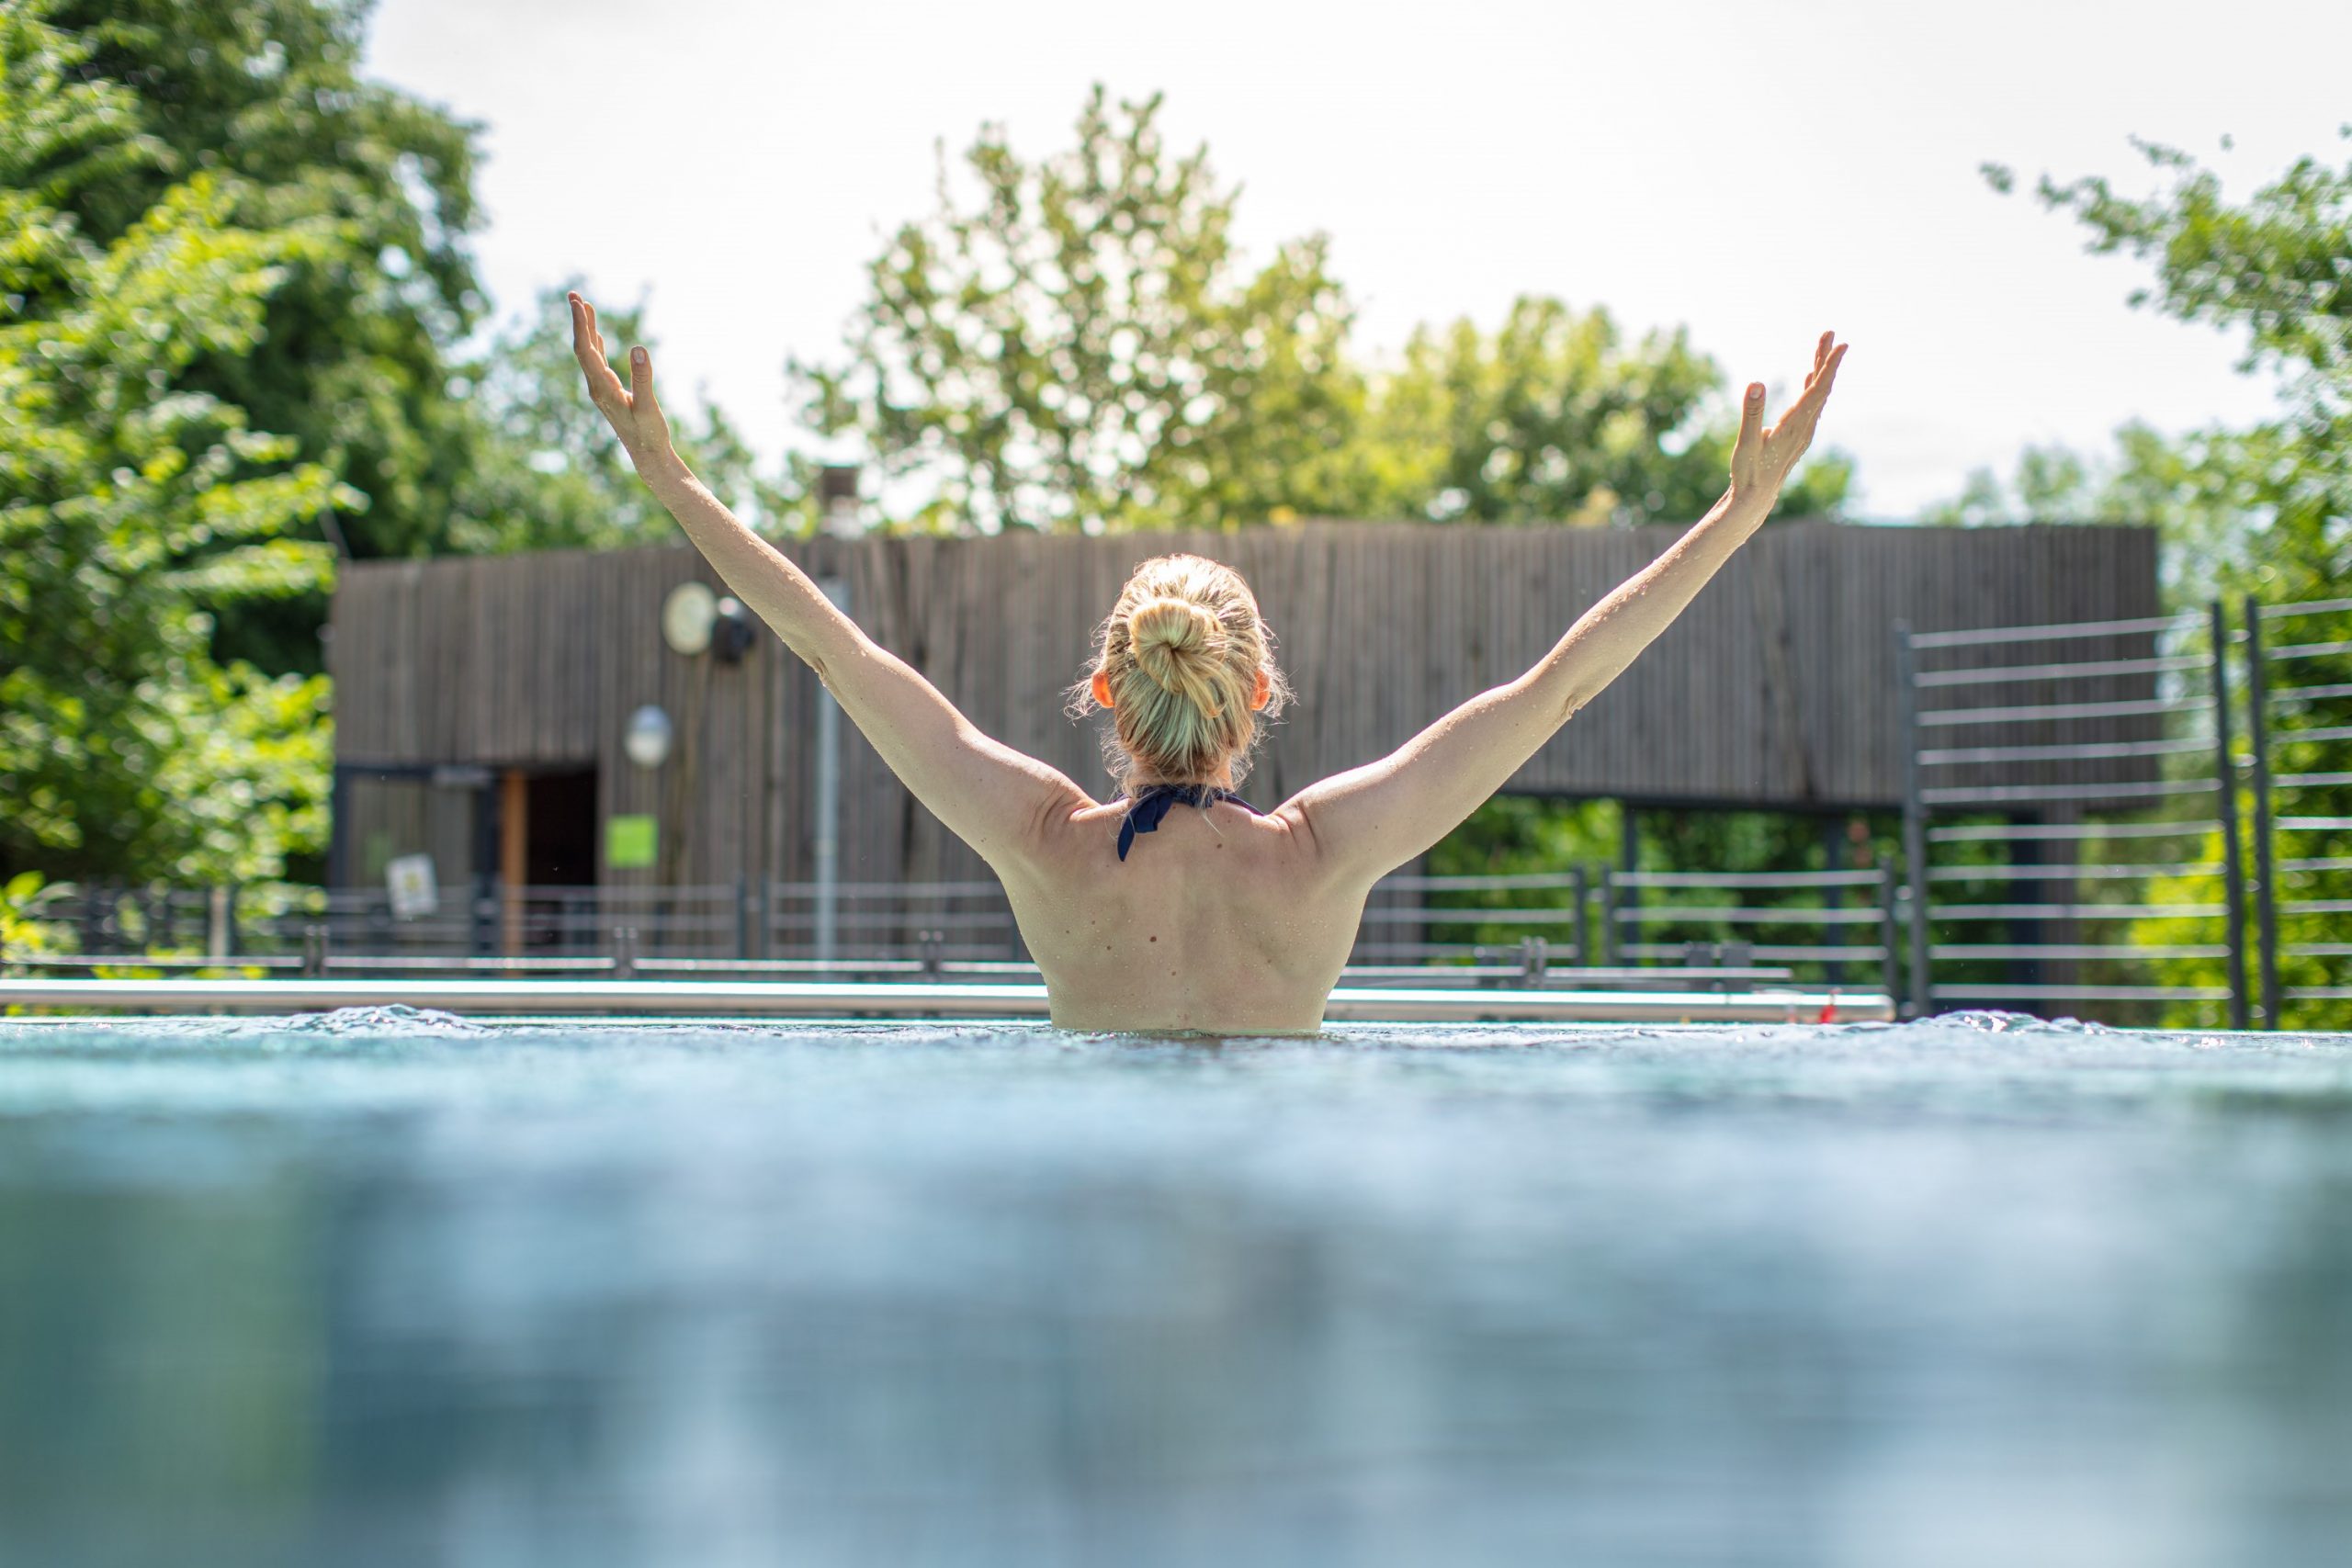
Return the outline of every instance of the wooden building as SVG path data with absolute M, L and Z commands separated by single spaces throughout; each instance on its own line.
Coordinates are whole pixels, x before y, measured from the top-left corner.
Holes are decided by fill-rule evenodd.
M 340 885 L 378 884 L 390 856 L 430 852 L 443 876 L 645 886 L 807 880 L 815 873 L 817 682 L 764 631 L 739 661 L 671 652 L 657 626 L 664 596 L 684 580 L 718 581 L 684 545 L 625 552 L 361 563 L 343 571 L 331 616 L 338 753 L 334 877 Z M 1091 632 L 1136 560 L 1178 549 L 1231 561 L 1255 587 L 1299 700 L 1263 744 L 1244 792 L 1268 806 L 1319 776 L 1380 756 L 1465 696 L 1521 673 L 1591 603 L 1671 543 L 1680 531 L 1321 523 L 1215 535 L 813 539 L 785 547 L 814 577 L 839 581 L 859 624 L 934 681 L 980 728 L 1105 791 L 1097 732 L 1065 716 L 1065 693 L 1085 665 Z M 1646 655 L 1524 768 L 1511 788 L 1547 795 L 1800 810 L 1894 809 L 1903 789 L 1892 626 L 1928 630 L 2149 616 L 2159 610 L 2154 534 L 2140 527 L 1903 528 L 1794 522 L 1765 527 Z M 865 883 L 984 877 L 984 867 L 909 797 L 852 727 L 842 726 L 838 875 Z M 659 768 L 633 764 L 622 749 L 628 716 L 647 704 L 666 711 L 676 739 Z M 616 858 L 614 818 L 652 827 Z

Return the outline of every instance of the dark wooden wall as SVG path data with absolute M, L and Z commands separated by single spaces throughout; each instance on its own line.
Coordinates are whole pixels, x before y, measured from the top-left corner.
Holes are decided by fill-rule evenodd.
M 1381 755 L 1465 696 L 1522 672 L 1587 606 L 1674 541 L 1679 529 L 1591 530 L 1325 523 L 1213 535 L 814 540 L 786 548 L 812 575 L 846 577 L 857 621 L 931 677 L 982 728 L 1064 769 L 1088 789 L 1107 790 L 1094 731 L 1066 719 L 1062 694 L 1082 669 L 1091 632 L 1136 560 L 1176 549 L 1231 561 L 1256 589 L 1300 700 L 1263 747 L 1245 793 L 1269 805 L 1318 777 Z M 689 577 L 721 584 L 689 547 L 357 565 L 343 571 L 332 615 L 339 761 L 347 765 L 458 763 L 597 769 L 603 813 L 651 812 L 660 818 L 663 864 L 653 873 L 607 873 L 604 881 L 701 884 L 810 875 L 813 677 L 767 636 L 735 667 L 671 653 L 656 624 L 663 595 Z M 2151 615 L 2158 607 L 2154 535 L 2145 528 L 2071 526 L 1959 530 L 1787 523 L 1765 528 L 1638 663 L 1529 763 L 1511 786 L 1530 792 L 1781 807 L 1893 807 L 1902 789 L 1890 626 L 1905 618 L 1918 631 Z M 845 724 L 842 874 L 866 882 L 981 875 L 978 861 L 913 802 Z M 671 761 L 656 773 L 633 766 L 619 750 L 626 716 L 646 702 L 667 708 L 678 730 Z

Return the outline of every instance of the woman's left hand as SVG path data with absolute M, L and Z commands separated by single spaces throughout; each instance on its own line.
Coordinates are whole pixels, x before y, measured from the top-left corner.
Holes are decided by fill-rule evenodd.
M 1739 432 L 1731 465 L 1731 483 L 1735 495 L 1776 499 L 1792 470 L 1810 445 L 1848 344 L 1834 343 L 1834 333 L 1825 332 L 1817 344 L 1815 362 L 1802 394 L 1770 431 L 1763 429 L 1764 389 L 1761 383 L 1751 383 L 1744 400 Z
M 642 346 L 630 351 L 630 382 L 625 387 L 608 362 L 605 342 L 596 327 L 594 309 L 576 291 L 569 295 L 575 352 L 583 371 L 592 402 L 605 417 L 637 466 L 642 470 L 648 461 L 667 455 L 671 449 L 670 429 L 655 398 L 649 353 Z

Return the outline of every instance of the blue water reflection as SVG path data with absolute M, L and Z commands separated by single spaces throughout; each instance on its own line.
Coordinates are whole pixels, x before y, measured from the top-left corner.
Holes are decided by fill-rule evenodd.
M 2352 1044 L 2340 1038 L 2125 1034 L 1978 1015 L 1903 1027 L 1611 1030 L 1352 1026 L 1315 1043 L 1136 1041 L 995 1026 L 489 1025 L 396 1010 L 272 1021 L 0 1023 L 0 1562 L 17 1564 L 1589 1562 L 1870 1564 L 2336 1562 L 2352 1534 Z

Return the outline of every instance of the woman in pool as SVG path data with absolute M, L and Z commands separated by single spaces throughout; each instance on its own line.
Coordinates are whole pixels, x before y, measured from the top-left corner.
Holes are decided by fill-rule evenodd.
M 1055 1024 L 1082 1030 L 1174 1030 L 1237 1033 L 1314 1032 L 1351 948 L 1373 883 L 1428 850 L 1487 798 L 1668 626 L 1763 519 L 1812 438 L 1847 347 L 1823 333 L 1803 394 L 1770 430 L 1764 429 L 1764 387 L 1747 387 L 1726 494 L 1678 543 L 1584 614 L 1525 675 L 1472 698 L 1385 758 L 1317 783 L 1265 814 L 1229 795 L 1261 715 L 1272 716 L 1287 694 L 1251 593 L 1236 571 L 1193 557 L 1165 557 L 1140 564 L 1102 627 L 1079 704 L 1111 709 L 1124 763 L 1121 799 L 1100 804 L 1057 770 L 982 735 L 920 673 L 866 637 L 806 575 L 733 516 L 674 455 L 645 349 L 632 349 L 628 386 L 612 370 L 592 306 L 571 295 L 576 351 L 594 402 L 612 425 L 643 479 L 738 596 L 808 664 L 914 795 L 986 861 L 1002 881 L 1024 940 L 1044 973 Z

